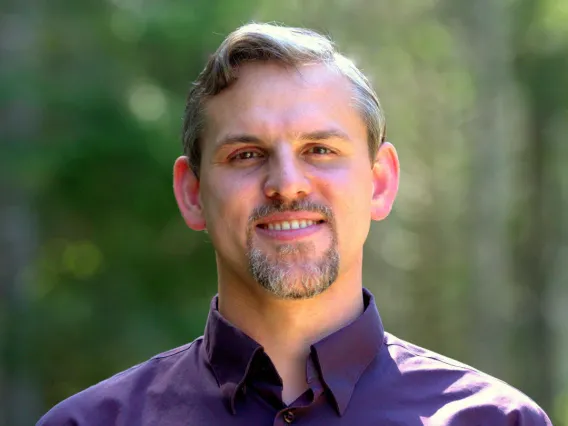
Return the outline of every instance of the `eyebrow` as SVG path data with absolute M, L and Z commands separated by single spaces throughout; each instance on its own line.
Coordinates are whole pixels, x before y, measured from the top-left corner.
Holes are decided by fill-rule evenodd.
M 339 139 L 347 141 L 351 141 L 347 134 L 339 130 L 335 129 L 329 129 L 327 130 L 320 130 L 311 132 L 303 133 L 299 133 L 296 137 L 297 140 L 308 141 L 319 141 L 331 139 Z
M 346 141 L 351 141 L 347 134 L 337 129 L 328 129 L 326 130 L 318 130 L 310 132 L 299 132 L 294 136 L 294 140 L 315 142 L 333 139 L 340 139 Z M 224 146 L 242 143 L 247 143 L 260 144 L 263 142 L 261 138 L 250 134 L 229 134 L 220 140 L 215 149 L 219 149 Z

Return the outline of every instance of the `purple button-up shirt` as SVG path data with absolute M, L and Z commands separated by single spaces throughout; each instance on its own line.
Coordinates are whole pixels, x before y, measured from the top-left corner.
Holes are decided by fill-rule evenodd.
M 463 364 L 408 343 L 385 332 L 372 295 L 364 289 L 365 311 L 357 320 L 313 345 L 306 364 L 306 376 L 309 389 L 290 405 L 283 404 L 281 396 L 282 381 L 270 359 L 259 344 L 225 320 L 217 310 L 217 298 L 213 298 L 204 335 L 191 343 L 156 356 L 79 393 L 58 404 L 39 421 L 38 426 L 138 426 L 285 425 L 289 424 L 308 425 L 460 425 L 522 426 L 552 425 L 545 413 L 528 397 L 501 381 Z

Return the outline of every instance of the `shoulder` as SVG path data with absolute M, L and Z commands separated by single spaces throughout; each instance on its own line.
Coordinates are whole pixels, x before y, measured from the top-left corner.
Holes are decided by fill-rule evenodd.
M 390 356 L 395 362 L 400 373 L 400 380 L 413 390 L 420 389 L 422 395 L 439 401 L 434 414 L 436 418 L 435 424 L 484 424 L 529 426 L 551 425 L 550 421 L 542 409 L 526 395 L 503 381 L 465 364 L 410 343 L 386 333 L 385 344 Z
M 160 381 L 171 374 L 183 365 L 192 364 L 186 357 L 196 356 L 197 349 L 200 345 L 201 337 L 190 343 L 157 355 L 142 363 L 132 367 L 94 385 L 64 400 L 56 405 L 39 420 L 36 426 L 84 426 L 113 425 L 121 412 L 130 404 L 143 399 L 149 387 L 159 385 Z

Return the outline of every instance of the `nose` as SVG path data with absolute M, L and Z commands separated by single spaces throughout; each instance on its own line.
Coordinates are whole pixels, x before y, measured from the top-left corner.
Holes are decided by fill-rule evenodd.
M 288 202 L 304 198 L 311 193 L 311 185 L 309 177 L 306 174 L 305 165 L 303 165 L 301 159 L 297 158 L 292 149 L 281 149 L 270 158 L 268 166 L 268 173 L 264 188 L 265 195 L 269 198 L 283 202 Z

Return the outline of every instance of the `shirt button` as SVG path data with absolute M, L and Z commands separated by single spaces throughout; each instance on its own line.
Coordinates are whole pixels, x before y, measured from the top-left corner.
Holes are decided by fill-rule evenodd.
M 294 421 L 295 417 L 294 413 L 291 411 L 287 411 L 283 413 L 283 418 L 285 422 L 285 423 L 290 424 Z

